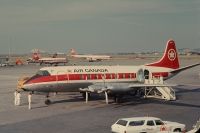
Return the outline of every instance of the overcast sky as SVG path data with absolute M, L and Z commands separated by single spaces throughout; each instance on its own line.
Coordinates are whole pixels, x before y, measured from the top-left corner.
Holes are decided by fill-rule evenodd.
M 4 54 L 8 53 L 10 45 L 12 53 L 27 53 L 36 48 L 51 52 L 67 52 L 71 48 L 75 48 L 78 53 L 105 53 L 124 52 L 155 51 L 153 50 L 163 51 L 167 40 L 171 38 L 175 40 L 178 48 L 200 48 L 200 0 L 0 0 L 0 54 Z

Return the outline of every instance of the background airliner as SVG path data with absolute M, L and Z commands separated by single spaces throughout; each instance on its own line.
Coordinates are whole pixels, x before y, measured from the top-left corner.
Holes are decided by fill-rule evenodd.
M 44 64 L 57 65 L 61 63 L 64 64 L 68 63 L 68 59 L 66 58 L 59 58 L 57 57 L 57 53 L 55 53 L 52 57 L 48 57 L 42 58 L 40 54 L 39 50 L 35 50 L 34 52 L 33 50 L 32 57 L 33 58 L 28 59 L 27 62 L 30 63 L 39 63 L 40 65 Z
M 99 61 L 103 60 L 107 60 L 111 59 L 111 56 L 105 55 L 94 55 L 90 54 L 86 55 L 87 54 L 82 55 L 78 54 L 77 53 L 74 49 L 71 49 L 70 52 L 69 56 L 70 55 L 72 57 L 78 58 L 82 58 L 86 59 L 90 62 Z
M 182 71 L 191 68 L 195 66 L 200 65 L 200 63 L 198 63 L 188 66 L 180 68 L 179 64 L 178 55 L 175 44 L 174 40 L 168 40 L 165 51 L 162 58 L 158 61 L 153 63 L 137 66 L 77 66 L 69 66 L 47 67 L 41 68 L 35 75 L 30 78 L 22 85 L 22 89 L 26 91 L 39 92 L 81 92 L 87 95 L 88 92 L 104 92 L 110 96 L 112 96 L 116 99 L 120 99 L 121 96 L 125 94 L 130 94 L 139 88 L 145 87 L 160 86 L 165 86 L 164 84 L 160 85 L 156 84 L 146 84 L 144 79 L 151 79 L 155 77 L 161 77 L 165 80 L 170 78 Z

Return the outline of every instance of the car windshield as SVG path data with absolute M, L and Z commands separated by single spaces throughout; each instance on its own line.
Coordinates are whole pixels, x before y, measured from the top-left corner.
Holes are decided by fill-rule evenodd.
M 118 122 L 116 124 L 123 126 L 126 126 L 127 125 L 127 121 L 123 120 L 118 120 Z
M 164 125 L 164 123 L 160 120 L 155 120 L 156 125 Z
M 140 121 L 131 121 L 129 124 L 129 126 L 140 126 L 144 125 L 144 122 L 146 121 L 142 120 Z

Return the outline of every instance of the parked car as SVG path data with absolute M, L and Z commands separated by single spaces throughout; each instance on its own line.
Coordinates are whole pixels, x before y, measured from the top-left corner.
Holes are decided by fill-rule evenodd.
M 176 123 L 178 122 L 163 121 L 159 118 L 153 117 L 134 117 L 132 118 L 123 118 L 116 121 L 111 127 L 111 129 L 112 133 L 156 133 L 162 131 L 183 132 L 185 131 L 185 126 L 184 124 Z
M 1 62 L 0 67 L 4 67 L 8 65 L 9 64 L 2 63 Z

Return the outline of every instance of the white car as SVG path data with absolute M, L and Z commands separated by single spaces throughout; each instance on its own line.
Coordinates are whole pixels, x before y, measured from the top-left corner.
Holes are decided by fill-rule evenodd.
M 156 133 L 162 131 L 182 132 L 186 131 L 185 130 L 185 126 L 186 125 L 175 122 L 163 121 L 161 119 L 154 117 L 134 117 L 132 118 L 124 118 L 117 120 L 117 122 L 112 125 L 111 128 L 112 133 Z
M 194 125 L 192 130 L 191 130 L 186 133 L 200 133 L 200 119 L 199 119 L 196 124 L 197 125 Z
M 2 63 L 1 65 L 0 63 L 0 67 L 4 67 L 8 65 L 4 63 Z

